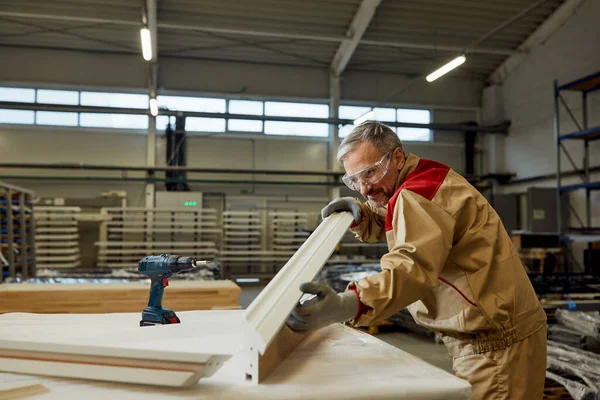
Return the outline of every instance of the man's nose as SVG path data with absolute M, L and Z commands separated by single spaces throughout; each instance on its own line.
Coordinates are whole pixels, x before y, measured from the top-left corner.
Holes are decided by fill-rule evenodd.
M 366 197 L 366 195 L 370 192 L 371 188 L 372 185 L 370 184 L 359 180 L 357 183 L 359 191 L 362 195 Z

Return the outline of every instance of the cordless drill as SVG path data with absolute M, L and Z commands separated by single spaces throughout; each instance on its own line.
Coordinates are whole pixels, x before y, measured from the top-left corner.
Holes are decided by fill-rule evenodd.
M 165 254 L 153 255 L 144 257 L 138 264 L 138 271 L 142 274 L 150 277 L 151 281 L 150 295 L 148 305 L 143 311 L 140 326 L 145 326 L 180 323 L 180 320 L 173 310 L 162 308 L 162 299 L 165 287 L 168 286 L 168 279 L 174 274 L 191 270 L 195 268 L 196 264 L 196 259 L 191 257 L 187 257 Z

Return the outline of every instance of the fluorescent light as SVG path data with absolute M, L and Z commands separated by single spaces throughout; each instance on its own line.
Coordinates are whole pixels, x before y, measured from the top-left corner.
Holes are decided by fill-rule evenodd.
M 461 65 L 466 61 L 466 57 L 463 55 L 461 55 L 430 74 L 426 78 L 427 82 L 432 82 Z
M 150 61 L 152 58 L 152 51 L 151 36 L 150 31 L 149 29 L 145 27 L 141 29 L 140 33 L 142 45 L 143 58 L 147 61 Z
M 152 116 L 157 116 L 158 114 L 158 106 L 156 98 L 151 98 L 149 102 L 150 110 Z
M 356 126 L 361 124 L 366 121 L 370 119 L 375 116 L 375 111 L 373 110 L 371 110 L 366 113 L 362 115 L 353 121 L 353 124 Z

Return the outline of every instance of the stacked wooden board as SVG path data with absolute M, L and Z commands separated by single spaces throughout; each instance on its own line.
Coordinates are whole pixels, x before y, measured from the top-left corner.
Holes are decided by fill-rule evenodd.
M 0 285 L 0 313 L 17 312 L 42 313 L 82 313 L 91 314 L 125 312 L 140 312 L 147 306 L 149 295 L 150 284 L 142 282 L 130 283 L 88 284 L 10 284 Z M 163 306 L 177 311 L 198 310 L 237 309 L 239 304 L 240 287 L 231 281 L 226 280 L 214 281 L 175 281 L 170 281 L 163 298 Z

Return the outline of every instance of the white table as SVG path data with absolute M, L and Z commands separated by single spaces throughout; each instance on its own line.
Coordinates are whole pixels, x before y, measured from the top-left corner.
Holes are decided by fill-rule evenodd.
M 298 346 L 261 385 L 257 385 L 240 380 L 241 359 L 234 355 L 213 377 L 201 379 L 196 386 L 184 389 L 83 380 L 31 376 L 0 373 L 0 386 L 8 382 L 31 383 L 40 383 L 49 389 L 48 393 L 37 395 L 35 399 L 134 399 L 288 399 L 419 399 L 436 400 L 469 399 L 470 387 L 468 383 L 409 354 L 364 333 L 336 323 L 329 327 L 313 333 Z M 42 335 L 53 331 L 53 326 L 64 325 L 67 318 L 73 327 L 83 326 L 111 331 L 120 324 L 138 324 L 140 314 L 136 314 L 64 315 L 9 314 L 0 315 L 0 338 L 10 338 L 11 332 L 17 333 L 25 327 Z M 195 316 L 205 312 L 180 312 L 183 323 L 194 321 Z M 155 327 L 139 328 L 141 332 Z M 235 332 L 226 340 L 234 340 Z M 165 349 L 169 349 L 169 343 L 165 341 Z

